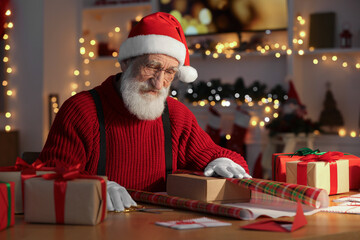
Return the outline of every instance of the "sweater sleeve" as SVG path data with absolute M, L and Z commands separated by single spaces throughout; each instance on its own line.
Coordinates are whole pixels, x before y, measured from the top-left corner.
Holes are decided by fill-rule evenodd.
M 243 167 L 248 174 L 248 167 L 246 162 L 240 154 L 225 148 L 221 147 L 213 142 L 209 135 L 200 127 L 194 115 L 186 106 L 179 102 L 174 102 L 175 100 L 171 100 L 168 102 L 172 102 L 169 106 L 177 106 L 170 109 L 169 107 L 172 129 L 174 146 L 177 147 L 178 155 L 178 169 L 200 170 L 204 170 L 205 166 L 211 161 L 217 158 L 224 157 L 228 158 L 232 160 Z
M 98 133 L 95 129 L 99 127 L 94 103 L 89 93 L 87 92 L 82 92 L 70 98 L 64 102 L 56 116 L 49 133 L 45 144 L 39 158 L 43 161 L 56 160 L 70 165 L 74 164 L 81 163 L 81 169 L 84 170 L 87 164 L 97 157 L 98 159 L 98 152 L 93 150 L 96 145 L 95 141 L 99 138 Z

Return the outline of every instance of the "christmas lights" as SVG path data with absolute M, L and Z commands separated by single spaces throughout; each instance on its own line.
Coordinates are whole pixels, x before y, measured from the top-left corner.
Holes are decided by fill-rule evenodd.
M 2 63 L 4 74 L 4 79 L 1 79 L 1 84 L 5 94 L 4 98 L 14 96 L 15 89 L 10 89 L 9 81 L 11 72 L 13 74 L 13 67 L 11 67 L 10 54 L 11 47 L 10 42 L 10 30 L 13 29 L 14 25 L 10 20 L 12 14 L 11 9 L 6 9 L 9 5 L 9 1 L 8 1 L 2 5 L 6 8 L 1 9 L 2 16 L 0 16 L 2 25 L 0 30 L 1 36 L 4 42 L 4 51 L 2 51 L 3 56 L 2 57 L 3 65 Z M 12 115 L 11 111 L 6 111 L 6 106 L 2 106 L 4 107 L 3 112 L 4 110 L 4 118 L 0 118 L 3 122 L 4 129 L 8 132 L 12 130 L 12 127 L 10 123 L 12 119 Z M 9 101 L 4 101 L 7 102 Z

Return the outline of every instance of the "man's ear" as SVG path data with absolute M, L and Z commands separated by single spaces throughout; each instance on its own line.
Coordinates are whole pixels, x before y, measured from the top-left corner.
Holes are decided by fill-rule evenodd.
M 120 64 L 122 72 L 125 72 L 128 67 L 129 61 L 130 60 L 124 60 L 120 62 Z

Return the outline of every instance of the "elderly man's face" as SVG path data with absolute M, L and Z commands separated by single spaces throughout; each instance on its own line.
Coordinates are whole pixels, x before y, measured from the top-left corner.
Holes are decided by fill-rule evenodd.
M 157 94 L 157 90 L 164 88 L 168 88 L 173 80 L 178 70 L 179 61 L 174 58 L 163 54 L 150 54 L 135 58 L 133 64 L 134 64 L 133 68 L 133 72 L 134 76 L 137 81 L 144 82 L 148 81 L 150 86 L 153 87 L 154 91 L 147 91 L 143 93 Z
M 142 120 L 153 120 L 162 115 L 164 107 L 164 103 L 168 94 L 171 83 L 173 80 L 178 69 L 179 62 L 175 58 L 160 54 L 149 54 L 131 60 L 122 65 L 124 71 L 122 76 L 121 85 L 121 91 L 125 104 L 132 113 Z

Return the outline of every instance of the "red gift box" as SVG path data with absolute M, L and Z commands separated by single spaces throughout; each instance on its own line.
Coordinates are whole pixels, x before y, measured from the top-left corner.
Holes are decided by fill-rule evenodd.
M 294 161 L 298 161 L 302 156 L 297 156 L 293 154 L 295 153 L 274 153 L 272 156 L 272 179 L 275 181 L 286 182 L 286 162 Z
M 294 153 L 274 153 L 272 156 L 272 179 L 276 181 L 286 182 L 286 163 L 292 161 L 297 161 L 304 156 L 294 155 Z M 359 190 L 360 186 L 360 158 L 354 155 L 348 154 L 349 153 L 344 153 L 344 155 L 341 159 L 348 159 L 349 161 L 349 188 L 352 190 Z M 310 151 L 315 152 L 317 151 L 314 151 L 310 150 Z
M 15 215 L 14 208 L 15 210 L 14 191 L 14 182 L 0 182 L 0 230 L 4 229 L 13 225 L 14 225 L 15 221 Z

